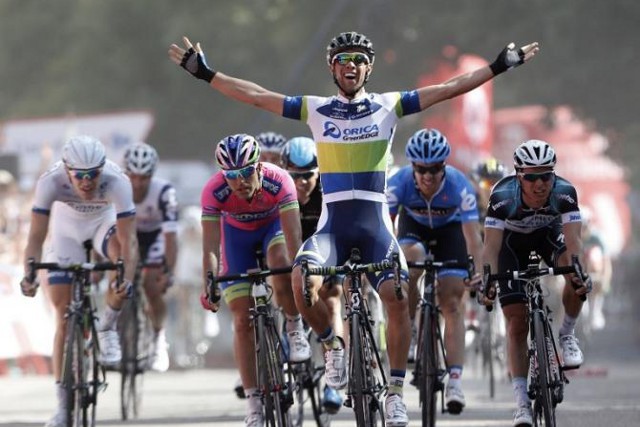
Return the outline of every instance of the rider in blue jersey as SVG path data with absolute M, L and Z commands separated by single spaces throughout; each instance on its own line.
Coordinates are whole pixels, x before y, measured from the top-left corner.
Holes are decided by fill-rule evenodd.
M 296 258 L 295 265 L 305 258 L 313 265 L 341 264 L 347 261 L 351 247 L 360 248 L 363 263 L 391 259 L 399 249 L 388 213 L 385 192 L 387 159 L 397 119 L 472 90 L 502 73 L 527 61 L 539 51 L 538 44 L 533 43 L 516 50 L 514 43 L 505 47 L 491 65 L 452 78 L 446 82 L 409 91 L 368 94 L 364 87 L 372 72 L 375 55 L 372 42 L 365 35 L 355 32 L 344 32 L 333 38 L 327 48 L 327 64 L 339 94 L 329 97 L 305 96 L 291 97 L 265 89 L 255 83 L 226 75 L 209 67 L 199 42 L 194 47 L 188 38 L 182 37 L 185 48 L 172 44 L 169 50 L 170 59 L 195 77 L 206 81 L 210 87 L 231 98 L 292 119 L 303 120 L 308 124 L 318 148 L 318 161 L 323 191 L 323 211 L 316 233 L 304 243 Z M 393 271 L 369 279 L 386 306 L 389 322 L 387 347 L 390 364 L 390 388 L 385 402 L 387 426 L 406 426 L 408 419 L 402 395 L 410 337 L 410 323 L 407 300 L 396 298 Z M 300 312 L 325 344 L 326 380 L 331 387 L 344 388 L 347 383 L 343 340 L 335 335 L 326 306 L 317 296 L 322 284 L 322 277 L 311 278 L 312 306 L 307 308 L 303 295 L 303 280 L 300 269 L 296 267 L 292 274 L 294 292 Z
M 403 168 L 390 178 L 388 192 L 389 210 L 393 219 L 399 214 L 397 238 L 408 261 L 423 261 L 427 253 L 431 253 L 437 261 L 457 260 L 464 263 L 469 253 L 473 255 L 478 272 L 482 246 L 481 238 L 477 224 L 479 219 L 475 192 L 472 185 L 462 172 L 445 163 L 452 150 L 445 136 L 435 129 L 421 129 L 410 138 L 406 147 L 406 155 L 411 164 Z M 464 360 L 464 349 L 465 333 L 463 300 L 467 270 L 443 269 L 438 272 L 438 299 L 445 323 L 445 344 L 449 377 L 445 392 L 445 402 L 450 413 L 459 415 L 466 403 L 460 384 Z M 417 282 L 422 272 L 416 269 L 410 272 L 409 289 L 410 316 L 414 318 L 419 295 Z

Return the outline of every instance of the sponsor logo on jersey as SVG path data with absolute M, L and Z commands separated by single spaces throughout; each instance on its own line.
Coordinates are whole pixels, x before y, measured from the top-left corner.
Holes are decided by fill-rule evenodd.
M 261 212 L 254 212 L 238 213 L 230 214 L 234 219 L 240 222 L 252 222 L 267 218 L 272 215 L 274 209 L 269 210 Z
M 509 202 L 510 204 L 510 199 L 506 199 L 499 202 L 492 205 L 491 204 L 491 209 L 495 211 L 496 210 L 500 209 L 501 207 L 507 205 Z
M 558 199 L 566 201 L 572 204 L 575 204 L 576 202 L 575 200 L 571 195 L 567 194 L 556 194 L 556 196 Z
M 225 183 L 220 187 L 218 188 L 213 190 L 213 194 L 217 201 L 223 202 L 231 195 L 232 191 L 230 187 Z
M 570 222 L 579 221 L 581 220 L 581 218 L 580 214 L 573 214 L 569 216 L 569 220 Z
M 361 140 L 365 139 L 376 138 L 379 134 L 379 129 L 378 125 L 374 124 L 350 128 L 341 129 L 333 122 L 328 121 L 324 123 L 324 129 L 323 136 L 327 137 L 328 136 L 334 139 L 341 139 L 345 141 Z
M 264 177 L 262 181 L 262 186 L 264 190 L 273 195 L 277 195 L 280 191 L 282 187 L 282 183 L 273 180 L 266 177 Z

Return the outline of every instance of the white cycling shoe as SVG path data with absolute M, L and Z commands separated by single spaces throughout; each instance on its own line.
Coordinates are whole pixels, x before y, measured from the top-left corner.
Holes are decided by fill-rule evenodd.
M 122 355 L 118 332 L 114 330 L 98 331 L 98 337 L 100 349 L 100 363 L 109 366 L 117 365 L 121 361 Z
M 385 416 L 386 426 L 391 427 L 402 427 L 407 426 L 409 421 L 408 418 L 406 406 L 403 401 L 401 395 L 393 394 L 386 397 L 385 402 Z
M 583 354 L 578 345 L 578 339 L 573 335 L 565 335 L 560 337 L 560 346 L 562 350 L 562 354 L 563 360 L 565 367 L 572 368 L 576 368 L 580 367 L 584 360 Z

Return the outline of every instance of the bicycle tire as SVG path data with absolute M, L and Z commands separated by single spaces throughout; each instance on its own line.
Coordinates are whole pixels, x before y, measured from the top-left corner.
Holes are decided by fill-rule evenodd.
M 549 356 L 552 349 L 548 349 L 545 322 L 542 313 L 535 313 L 533 318 L 534 336 L 536 349 L 537 369 L 537 387 L 534 405 L 534 421 L 536 426 L 555 427 L 555 410 L 553 402 L 552 393 L 553 383 L 551 379 L 551 370 L 549 362 Z
M 486 320 L 486 327 L 483 332 L 483 335 L 481 339 L 482 359 L 483 371 L 487 374 L 489 385 L 489 397 L 494 400 L 495 396 L 495 357 L 494 353 L 495 337 L 494 327 L 493 324 L 494 320 L 491 313 L 487 313 Z
M 312 381 L 312 385 L 307 390 L 311 404 L 314 419 L 316 423 L 317 427 L 329 427 L 331 424 L 331 417 L 328 412 L 324 408 L 322 402 L 323 397 L 322 378 L 325 369 L 318 370 L 318 368 L 314 368 L 315 372 Z
M 437 329 L 437 325 L 434 319 L 433 308 L 428 305 L 424 305 L 421 311 L 421 328 L 419 338 L 419 349 L 420 353 L 417 359 L 419 362 L 419 397 L 421 406 L 422 420 L 423 427 L 434 427 L 436 422 L 436 408 L 439 377 L 439 359 Z
M 141 339 L 143 326 L 146 316 L 139 307 L 139 300 L 137 296 L 133 296 L 124 306 L 120 318 L 119 329 L 122 351 L 122 360 L 120 366 L 121 382 L 120 387 L 121 417 L 123 421 L 132 418 L 138 418 L 142 402 L 142 385 L 144 368 L 144 364 L 148 362 L 145 352 L 143 340 Z
M 96 344 L 97 336 L 97 331 L 95 327 L 95 323 L 91 319 L 91 333 L 89 339 L 85 340 L 85 343 L 87 351 L 87 357 L 85 366 L 90 366 L 91 375 L 91 379 L 88 383 L 89 387 L 89 391 L 86 397 L 88 399 L 87 406 L 90 406 L 90 420 L 89 424 L 91 427 L 95 426 L 96 422 L 97 400 L 98 393 L 102 388 L 105 382 L 100 380 L 100 373 L 105 380 L 104 369 L 99 363 L 99 348 Z
M 351 382 L 350 391 L 353 407 L 356 417 L 356 424 L 359 426 L 370 426 L 368 418 L 368 405 L 366 397 L 366 379 L 364 353 L 362 347 L 362 331 L 360 327 L 360 314 L 355 311 L 352 315 L 350 325 L 350 344 L 351 348 L 350 355 L 350 371 L 349 381 Z
M 291 420 L 292 427 L 302 427 L 304 423 L 304 405 L 307 398 L 306 393 L 307 390 L 306 385 L 310 380 L 308 378 L 308 362 L 293 365 L 288 363 L 287 375 L 291 375 L 293 378 L 293 387 L 294 403 L 289 411 Z
M 261 380 L 260 383 L 262 389 L 265 415 L 265 425 L 268 427 L 290 427 L 291 423 L 288 412 L 289 402 L 289 391 L 284 379 L 282 357 L 282 350 L 279 339 L 276 332 L 276 327 L 271 322 L 267 322 L 264 315 L 257 315 L 258 323 L 256 331 L 258 335 L 258 341 L 257 351 L 259 375 Z
M 63 369 L 61 378 L 67 399 L 66 408 L 67 427 L 82 426 L 86 426 L 86 411 L 83 410 L 83 381 L 85 376 L 84 369 L 84 340 L 80 322 L 76 314 L 73 314 L 67 318 L 66 334 L 63 357 Z
M 309 361 L 305 366 L 307 375 L 306 378 L 307 380 L 304 385 L 307 393 L 308 399 L 311 404 L 312 413 L 317 427 L 329 427 L 331 424 L 331 417 L 324 407 L 322 402 L 324 394 L 323 384 L 324 370 L 324 349 L 322 344 L 314 333 L 311 330 L 308 335 L 308 339 L 312 349 L 312 355 Z

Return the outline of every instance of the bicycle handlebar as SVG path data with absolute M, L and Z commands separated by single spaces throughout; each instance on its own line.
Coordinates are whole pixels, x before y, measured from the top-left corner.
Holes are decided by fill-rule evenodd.
M 588 277 L 584 274 L 583 269 L 576 255 L 572 255 L 572 265 L 568 266 L 552 267 L 541 267 L 538 265 L 530 265 L 524 270 L 511 271 L 500 273 L 491 273 L 491 268 L 489 264 L 484 264 L 483 273 L 484 296 L 492 300 L 495 299 L 495 290 L 489 283 L 501 280 L 524 280 L 526 281 L 549 275 L 556 275 L 576 274 L 582 285 L 575 285 L 571 282 L 572 286 L 576 289 L 584 284 L 584 280 Z M 579 296 L 582 301 L 587 300 L 584 294 Z M 487 311 L 491 311 L 494 306 L 486 306 Z
M 254 281 L 260 278 L 265 278 L 272 275 L 275 275 L 291 273 L 292 269 L 292 266 L 285 267 L 272 269 L 260 270 L 261 269 L 249 270 L 244 273 L 240 273 L 229 275 L 213 277 L 212 283 L 216 284 L 222 282 L 230 281 L 234 280 L 247 279 Z M 213 276 L 213 273 L 210 274 Z
M 400 279 L 400 263 L 398 254 L 394 252 L 392 261 L 385 259 L 380 262 L 363 264 L 357 263 L 360 259 L 360 255 L 358 250 L 354 248 L 351 253 L 350 262 L 340 266 L 318 267 L 309 267 L 307 259 L 301 262 L 301 266 L 303 278 L 303 294 L 306 305 L 310 307 L 313 304 L 311 300 L 312 296 L 308 281 L 309 276 L 316 275 L 323 276 L 348 275 L 352 275 L 360 273 L 369 273 L 393 269 L 394 271 L 395 281 L 394 285 L 396 298 L 401 301 L 404 297 Z
M 35 262 L 35 259 L 31 258 L 27 261 L 28 267 L 28 272 L 27 276 L 32 283 L 35 279 L 36 273 L 38 270 L 59 271 L 75 272 L 88 271 L 117 271 L 117 284 L 122 283 L 124 275 L 124 261 L 120 258 L 116 263 L 110 262 L 101 262 L 97 263 L 89 262 L 64 264 L 52 262 Z

